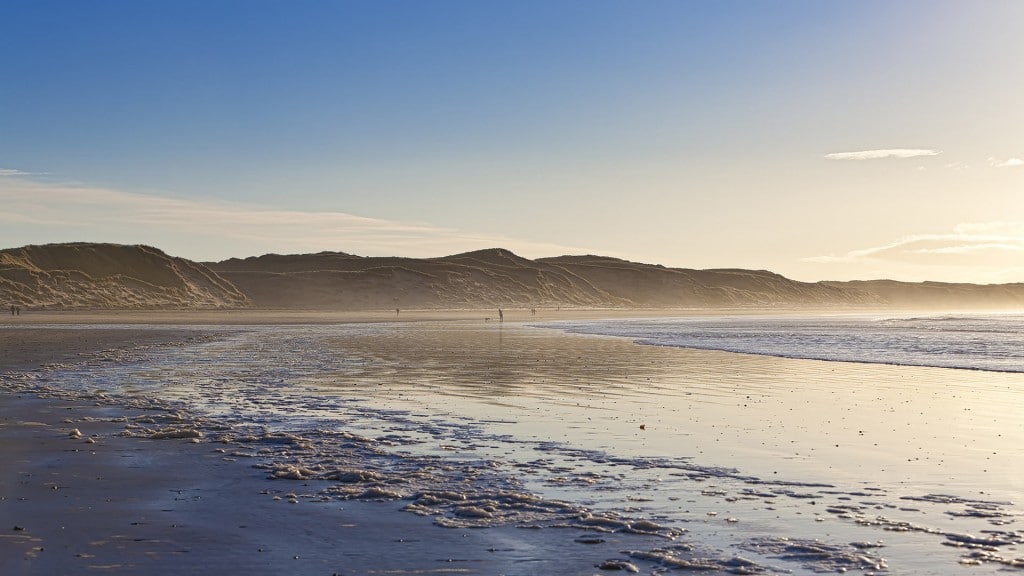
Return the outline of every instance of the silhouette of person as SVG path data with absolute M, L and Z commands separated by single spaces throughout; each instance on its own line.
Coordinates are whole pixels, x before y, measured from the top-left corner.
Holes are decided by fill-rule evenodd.
M 502 309 L 499 308 L 498 310 L 499 322 L 503 322 L 503 313 Z

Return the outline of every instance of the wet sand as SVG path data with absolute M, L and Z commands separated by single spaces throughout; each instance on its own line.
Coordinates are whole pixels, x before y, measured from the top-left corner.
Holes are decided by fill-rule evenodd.
M 3 399 L 0 454 L 5 464 L 0 475 L 0 572 L 6 575 L 99 574 L 275 574 L 464 573 L 469 574 L 530 573 L 523 565 L 587 574 L 592 561 L 570 557 L 513 528 L 490 531 L 457 531 L 433 527 L 428 519 L 398 512 L 401 504 L 350 501 L 338 506 L 274 499 L 301 487 L 266 479 L 244 463 L 226 461 L 206 445 L 191 445 L 184 441 L 150 441 L 116 436 L 123 424 L 104 420 L 124 415 L 121 410 L 25 397 Z M 80 429 L 83 439 L 71 439 L 66 431 Z
M 564 538 L 554 539 L 535 531 L 504 527 L 485 530 L 461 530 L 436 527 L 430 519 L 398 511 L 406 502 L 367 502 L 317 503 L 288 497 L 291 493 L 316 490 L 326 483 L 273 480 L 247 462 L 225 457 L 223 449 L 185 439 L 156 440 L 120 436 L 126 420 L 146 412 L 89 401 L 48 398 L 0 389 L 0 556 L 0 572 L 3 576 L 69 574 L 346 574 L 592 574 L 598 561 L 582 544 L 567 550 Z M 176 344 L 198 337 L 194 331 L 106 328 L 98 329 L 0 327 L 0 388 L 7 376 L 55 362 L 70 364 L 111 350 Z M 611 535 L 610 540 L 638 540 L 628 535 Z M 88 320 L 78 315 L 75 324 Z
M 370 361 L 345 377 L 312 379 L 319 397 L 361 398 L 365 407 L 400 416 L 383 420 L 378 429 L 429 430 L 446 421 L 452 430 L 422 441 L 440 454 L 501 460 L 539 494 L 586 503 L 591 510 L 623 511 L 687 530 L 679 542 L 708 544 L 721 552 L 701 557 L 722 567 L 733 553 L 755 560 L 764 566 L 806 574 L 843 568 L 871 573 L 874 559 L 885 558 L 892 574 L 950 573 L 959 569 L 988 573 L 1023 564 L 1024 533 L 1017 528 L 1024 477 L 1024 375 L 1019 374 L 790 359 L 632 344 L 628 339 L 580 336 L 519 326 L 440 323 L 391 327 L 374 333 L 322 335 L 328 346 Z M 818 539 L 835 549 L 810 551 Z
M 1011 524 L 1021 514 L 1015 505 L 985 506 L 1020 494 L 1024 435 L 1019 375 L 807 361 L 635 345 L 623 339 L 578 336 L 518 326 L 506 317 L 505 327 L 479 320 L 394 325 L 370 334 L 324 327 L 255 331 L 250 341 L 264 347 L 280 342 L 293 351 L 315 343 L 306 360 L 338 349 L 369 361 L 341 380 L 326 378 L 256 395 L 262 401 L 277 396 L 279 411 L 305 409 L 304 399 L 359 398 L 370 414 L 378 409 L 406 420 L 367 420 L 358 433 L 377 436 L 451 420 L 433 441 L 445 458 L 480 457 L 506 461 L 532 487 L 559 497 L 578 497 L 575 486 L 551 483 L 561 477 L 592 479 L 607 490 L 587 492 L 591 505 L 680 520 L 688 532 L 678 542 L 719 545 L 719 574 L 732 554 L 755 555 L 770 574 L 852 566 L 870 574 L 873 560 L 857 564 L 866 554 L 851 542 L 887 541 L 878 556 L 892 557 L 891 574 L 997 572 L 1019 556 L 1024 535 Z M 218 572 L 223 573 L 367 574 L 371 573 L 592 574 L 606 557 L 631 561 L 647 574 L 667 567 L 664 557 L 621 555 L 624 550 L 653 551 L 667 540 L 630 534 L 600 533 L 601 546 L 579 543 L 580 530 L 521 530 L 507 525 L 474 530 L 472 518 L 440 528 L 441 509 L 426 517 L 399 511 L 409 502 L 315 501 L 331 483 L 324 479 L 270 480 L 248 460 L 232 461 L 212 443 L 120 437 L 125 418 L 140 411 L 3 392 L 0 396 L 0 459 L 18 464 L 0 471 L 0 570 L 1 574 Z M 147 337 L 155 344 L 202 336 L 206 328 L 179 331 L 141 327 L 83 331 L 44 327 L 0 329 L 4 367 L 31 367 Z M 805 562 L 779 559 L 791 552 L 763 534 L 824 540 L 838 547 Z M 282 464 L 311 467 L 334 456 L 316 451 L 275 456 Z M 965 543 L 994 549 L 981 566 L 958 567 L 957 560 L 986 550 L 954 547 Z M 141 324 L 210 324 L 205 317 L 188 316 L 161 323 L 147 314 L 127 316 Z M 267 315 L 254 314 L 222 324 L 271 324 Z M 959 502 L 930 497 L 946 489 L 979 500 Z M 241 387 L 231 401 L 241 411 L 254 390 Z M 611 460 L 572 447 L 601 451 L 611 445 L 622 458 Z M 222 383 L 195 390 L 225 401 Z M 31 335 L 37 342 L 10 356 L 6 351 Z M 457 318 L 466 312 L 430 313 L 430 320 Z M 983 541 L 987 533 L 1009 541 L 996 547 Z M 191 383 L 204 367 L 177 376 Z

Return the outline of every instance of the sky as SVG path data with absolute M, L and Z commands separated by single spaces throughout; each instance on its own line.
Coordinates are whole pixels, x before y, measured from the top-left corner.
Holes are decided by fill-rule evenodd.
M 985 283 L 1024 282 L 1024 2 L 1010 0 L 704 1 L 516 0 L 219 1 L 0 0 L 0 247 L 79 241 L 153 245 L 175 256 L 207 261 L 272 253 L 344 252 L 367 256 L 439 256 L 498 246 L 529 258 L 590 253 L 676 267 L 766 269 L 804 281 L 886 278 Z

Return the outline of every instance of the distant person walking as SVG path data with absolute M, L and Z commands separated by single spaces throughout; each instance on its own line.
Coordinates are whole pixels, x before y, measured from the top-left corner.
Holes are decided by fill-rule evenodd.
M 503 313 L 502 309 L 499 308 L 498 311 L 499 322 L 503 322 Z
M 10 308 L 10 312 L 13 317 L 16 313 L 16 307 L 13 305 L 11 305 Z

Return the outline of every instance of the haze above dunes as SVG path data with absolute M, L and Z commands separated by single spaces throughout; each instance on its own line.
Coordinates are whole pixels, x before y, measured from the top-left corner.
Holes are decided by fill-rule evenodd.
M 0 250 L 0 303 L 29 309 L 170 309 L 271 308 L 329 310 L 355 310 L 408 308 L 580 307 L 593 308 L 779 308 L 783 307 L 1024 308 L 1024 284 L 985 285 L 875 281 L 805 283 L 765 271 L 726 269 L 699 270 L 672 268 L 599 256 L 566 256 L 528 260 L 503 249 L 482 250 L 438 258 L 364 257 L 338 252 L 295 255 L 270 255 L 202 264 L 170 256 L 154 247 L 70 242 Z

